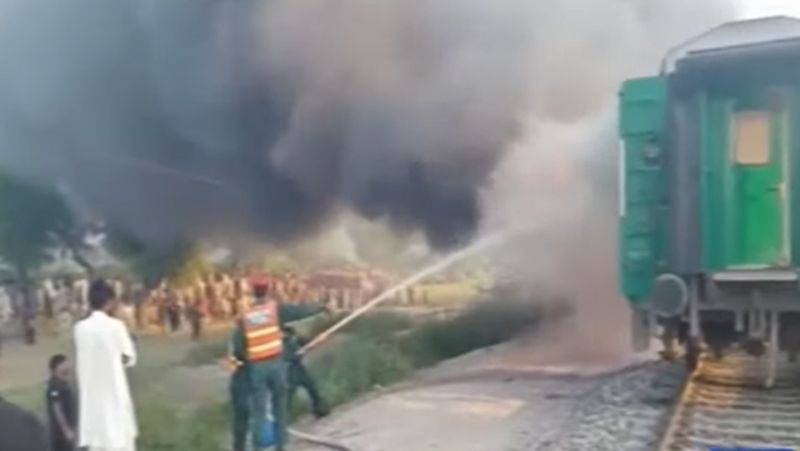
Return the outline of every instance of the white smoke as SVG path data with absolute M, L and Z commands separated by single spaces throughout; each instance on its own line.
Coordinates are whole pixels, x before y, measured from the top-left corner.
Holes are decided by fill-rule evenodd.
M 544 229 L 521 238 L 493 256 L 503 274 L 510 275 L 529 295 L 547 298 L 557 296 L 569 299 L 576 310 L 573 317 L 549 332 L 548 343 L 558 343 L 553 352 L 565 359 L 590 360 L 600 355 L 614 357 L 629 350 L 629 310 L 617 289 L 617 214 L 616 187 L 618 148 L 616 133 L 616 95 L 623 79 L 657 74 L 660 60 L 669 48 L 736 16 L 734 1 L 654 0 L 567 0 L 555 2 L 530 2 L 531 39 L 528 60 L 535 73 L 529 86 L 532 103 L 523 116 L 524 132 L 497 168 L 483 197 L 484 229 L 490 231 L 508 224 L 530 222 Z

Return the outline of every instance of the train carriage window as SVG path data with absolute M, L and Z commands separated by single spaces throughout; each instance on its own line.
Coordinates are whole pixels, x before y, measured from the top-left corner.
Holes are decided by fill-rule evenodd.
M 770 111 L 742 111 L 734 114 L 732 139 L 733 155 L 735 162 L 742 165 L 760 165 L 769 163 L 770 155 Z

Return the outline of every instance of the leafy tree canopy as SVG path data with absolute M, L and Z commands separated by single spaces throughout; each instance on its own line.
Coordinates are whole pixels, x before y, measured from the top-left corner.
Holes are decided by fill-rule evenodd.
M 152 245 L 145 242 L 121 228 L 111 227 L 106 234 L 106 243 L 110 252 L 126 263 L 130 270 L 142 279 L 146 286 L 153 287 L 163 280 L 169 281 L 177 286 L 184 286 L 190 283 L 199 276 L 210 272 L 214 269 L 207 260 L 199 246 L 188 241 L 178 242 L 167 245 Z
M 52 250 L 60 244 L 58 232 L 72 227 L 73 219 L 71 213 L 63 199 L 57 192 L 0 172 L 0 258 L 22 276 L 27 276 L 28 272 L 37 268 L 50 260 Z

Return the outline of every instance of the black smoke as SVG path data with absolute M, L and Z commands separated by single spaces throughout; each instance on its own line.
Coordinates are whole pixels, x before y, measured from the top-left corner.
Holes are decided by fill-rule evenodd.
M 266 239 L 283 240 L 314 232 L 335 212 L 348 208 L 370 218 L 384 218 L 403 228 L 422 228 L 433 246 L 447 247 L 471 236 L 480 221 L 479 192 L 506 148 L 518 133 L 518 121 L 526 101 L 527 73 L 520 62 L 527 39 L 523 21 L 488 4 L 512 6 L 520 1 L 479 2 L 407 0 L 401 1 L 203 0 L 0 0 L 0 165 L 42 182 L 63 185 L 108 221 L 154 243 L 219 234 L 253 233 Z

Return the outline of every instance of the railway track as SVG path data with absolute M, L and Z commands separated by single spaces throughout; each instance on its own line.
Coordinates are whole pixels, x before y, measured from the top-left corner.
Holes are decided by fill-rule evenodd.
M 764 361 L 741 355 L 732 355 L 719 361 L 704 357 L 694 372 L 688 376 L 658 451 L 707 451 L 714 448 L 735 449 L 785 449 L 800 450 L 800 364 L 780 361 L 777 366 L 775 384 L 770 390 L 763 387 L 768 374 Z

